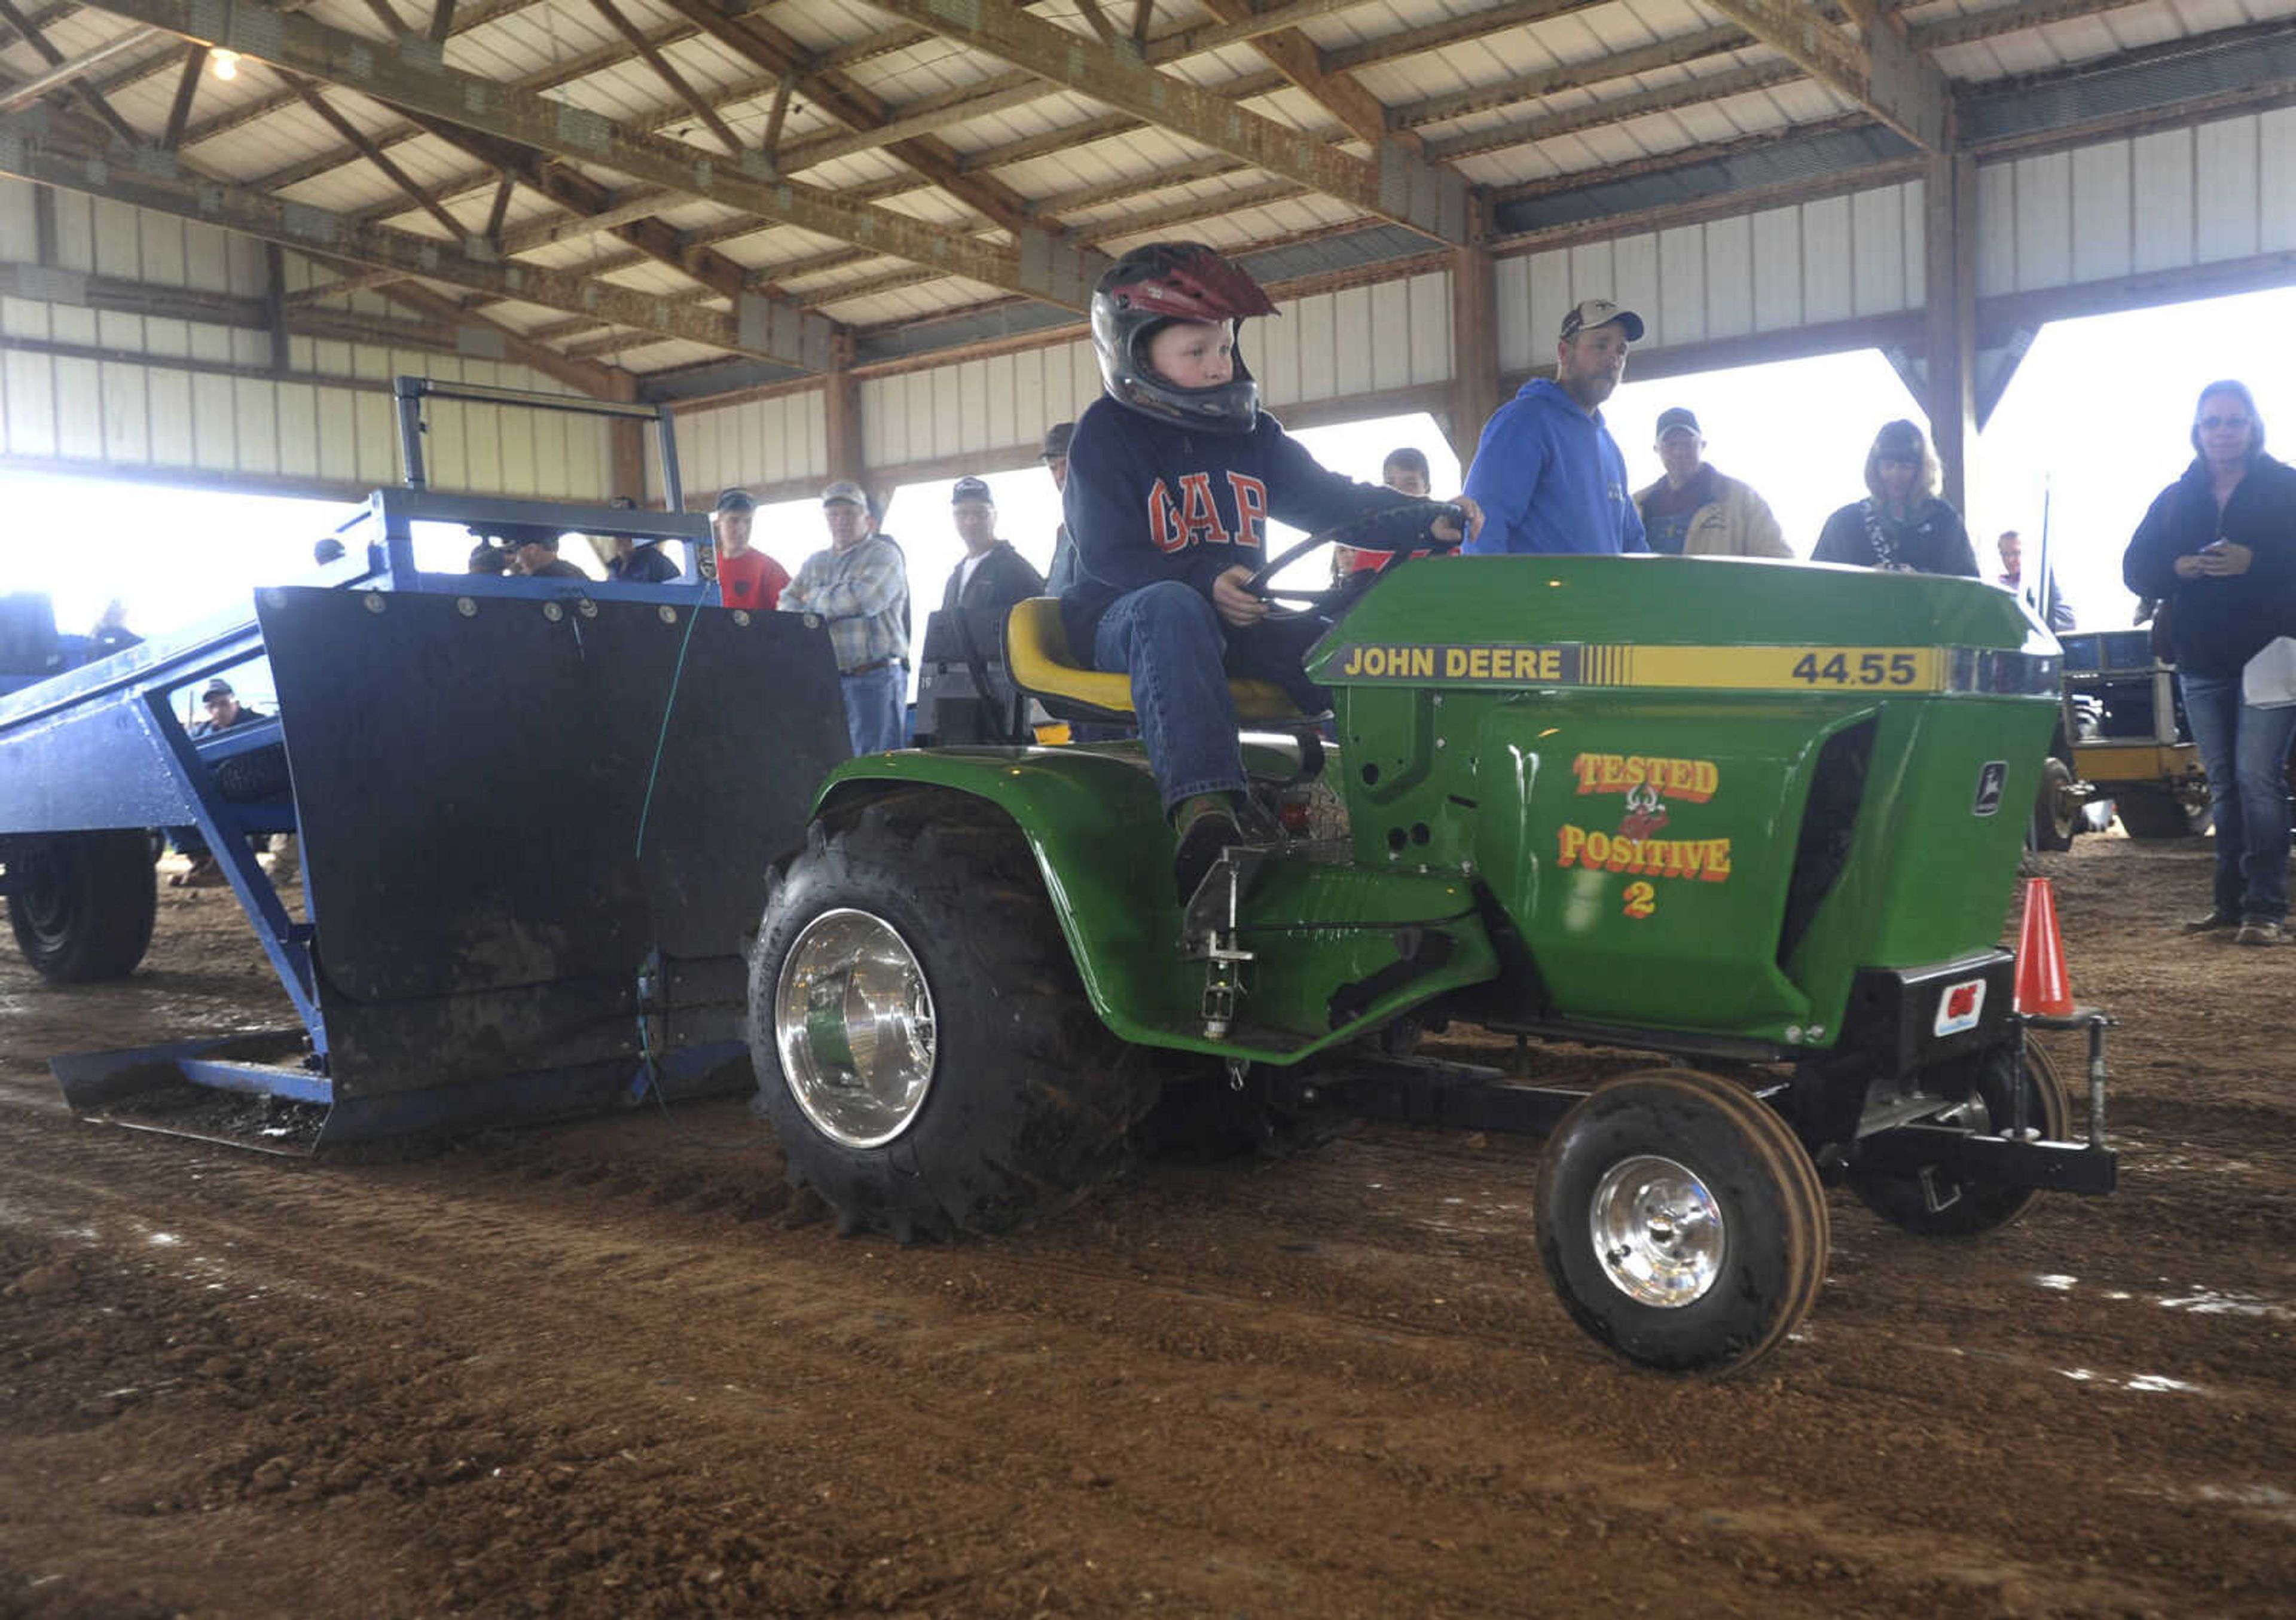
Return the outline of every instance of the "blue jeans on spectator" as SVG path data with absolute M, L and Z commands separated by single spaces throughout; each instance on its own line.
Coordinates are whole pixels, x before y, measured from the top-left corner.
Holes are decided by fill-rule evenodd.
M 1208 598 L 1183 582 L 1164 581 L 1128 593 L 1109 606 L 1095 634 L 1094 667 L 1129 674 L 1138 728 L 1167 813 L 1190 797 L 1216 792 L 1241 793 L 1247 785 L 1238 738 L 1239 723 L 1226 680 L 1230 675 L 1281 684 L 1307 714 L 1319 713 L 1330 705 L 1329 691 L 1307 679 L 1300 663 L 1304 653 L 1330 626 L 1318 617 L 1267 624 L 1239 631 L 1223 625 Z
M 852 749 L 856 757 L 903 748 L 906 667 L 898 661 L 873 669 L 841 676 L 840 684 Z
M 2241 676 L 2212 677 L 2186 674 L 2179 676 L 2188 721 L 2210 786 L 2216 845 L 2213 910 L 2221 917 L 2280 923 L 2287 912 L 2287 864 L 2291 847 L 2290 806 L 2284 768 L 2292 737 L 2296 737 L 2296 708 L 2257 708 L 2243 702 Z

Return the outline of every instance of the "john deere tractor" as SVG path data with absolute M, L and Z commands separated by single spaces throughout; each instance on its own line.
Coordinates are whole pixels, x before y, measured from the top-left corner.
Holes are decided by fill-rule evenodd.
M 1830 1185 L 1917 1234 L 1970 1235 L 2012 1220 L 2040 1189 L 2107 1192 L 2116 1161 L 2103 1141 L 2103 1019 L 2091 1023 L 2087 1140 L 2070 1141 L 2068 1095 L 2013 1007 L 2013 956 L 1997 947 L 2057 705 L 2057 646 L 2012 596 L 1972 581 L 1728 560 L 1430 557 L 1306 604 L 1336 618 L 1308 666 L 1335 700 L 1321 726 L 1268 688 L 1237 687 L 1263 837 L 1228 851 L 1185 908 L 1171 894 L 1172 836 L 1139 747 L 948 748 L 870 757 L 834 769 L 817 796 L 806 845 L 774 873 L 750 971 L 750 1050 L 793 1182 L 816 1190 L 847 1227 L 910 1238 L 996 1231 L 1066 1202 L 1120 1169 L 1146 1123 L 1183 1110 L 1240 1141 L 1293 1140 L 1349 1116 L 1546 1136 L 1535 1207 L 1542 1258 L 1571 1316 L 1629 1362 L 1677 1372 L 1742 1367 L 1781 1342 L 1809 1310 L 1827 1265 Z M 1534 1085 L 1492 1068 L 1408 1056 L 1417 1030 L 1464 1024 L 1508 1035 L 1647 1051 L 1649 1066 L 1586 1091 Z M 1020 686 L 1069 719 L 1126 719 L 1128 678 L 1078 667 L 1049 598 L 1021 604 L 1007 623 L 1006 664 Z

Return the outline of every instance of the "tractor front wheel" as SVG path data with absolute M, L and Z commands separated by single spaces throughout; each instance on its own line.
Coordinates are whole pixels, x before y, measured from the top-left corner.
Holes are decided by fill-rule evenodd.
M 20 837 L 7 841 L 5 858 L 9 872 L 8 913 L 16 942 L 28 962 L 53 985 L 125 978 L 140 963 L 150 944 L 156 915 L 157 887 L 151 836 L 144 830 L 111 830 Z
M 904 1241 L 960 1231 L 995 1231 L 1069 1201 L 1123 1167 L 1128 1131 L 1154 1099 L 1152 1068 L 1109 1033 L 1090 1007 L 1031 854 L 1014 829 L 986 820 L 966 801 L 905 795 L 870 806 L 853 825 L 833 832 L 816 822 L 805 849 L 771 887 L 749 982 L 749 1041 L 759 1086 L 758 1107 L 778 1134 L 792 1186 L 813 1189 L 837 1214 L 841 1231 L 881 1231 Z
M 1823 1279 L 1831 1241 L 1826 1203 L 1813 1165 L 1787 1123 L 1740 1086 L 1695 1070 L 1636 1073 L 1606 1084 L 1578 1104 L 1559 1125 L 1546 1148 L 1538 1190 L 1537 1217 L 1541 1256 L 1565 1308 L 1589 1335 L 1628 1362 L 1661 1371 L 1722 1373 L 1747 1366 L 1774 1347 L 1808 1314 Z

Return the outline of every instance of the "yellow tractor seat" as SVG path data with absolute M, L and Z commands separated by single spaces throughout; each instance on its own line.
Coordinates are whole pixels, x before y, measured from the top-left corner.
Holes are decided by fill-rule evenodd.
M 1045 596 L 1021 600 L 1011 609 L 1005 626 L 1005 665 L 1008 676 L 1021 691 L 1040 700 L 1050 713 L 1062 719 L 1131 724 L 1135 716 L 1129 675 L 1093 669 L 1078 664 L 1070 654 L 1060 612 L 1060 598 Z M 1231 680 L 1229 685 L 1240 721 L 1297 726 L 1310 721 L 1280 686 L 1259 681 Z

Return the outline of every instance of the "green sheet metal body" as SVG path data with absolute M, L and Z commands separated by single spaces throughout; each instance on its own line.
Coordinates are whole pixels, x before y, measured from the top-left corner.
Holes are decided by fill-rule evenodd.
M 1097 1012 L 1128 1041 L 1291 1063 L 1441 995 L 1499 979 L 1502 956 L 1476 904 L 1480 888 L 1527 945 L 1537 981 L 1486 1007 L 1508 1019 L 1558 1019 L 1821 1049 L 1837 1034 L 1857 970 L 1933 965 L 1996 944 L 2054 718 L 2056 645 L 2010 594 L 1974 581 L 1724 560 L 1474 557 L 1414 562 L 1374 587 L 1310 657 L 1310 671 L 1333 690 L 1339 743 L 1329 769 L 1349 804 L 1352 859 L 1276 859 L 1265 867 L 1246 906 L 1242 943 L 1254 950 L 1237 1027 L 1220 1042 L 1200 1035 L 1203 967 L 1177 954 L 1180 914 L 1169 893 L 1170 835 L 1137 748 L 926 750 L 856 760 L 832 773 L 816 814 L 903 785 L 964 793 L 997 804 L 1029 839 Z M 1818 777 L 1855 756 L 1857 772 L 1819 894 L 1790 914 Z M 1392 965 L 1431 929 L 1447 935 L 1448 956 L 1334 1027 L 1332 993 Z

